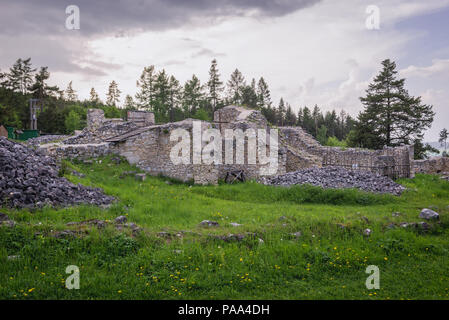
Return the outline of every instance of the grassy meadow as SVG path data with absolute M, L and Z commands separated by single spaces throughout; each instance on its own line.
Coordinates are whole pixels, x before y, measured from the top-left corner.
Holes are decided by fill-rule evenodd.
M 0 299 L 449 299 L 449 183 L 435 176 L 419 175 L 415 178 L 398 180 L 409 189 L 399 197 L 366 193 L 355 190 L 326 190 L 305 185 L 288 188 L 266 186 L 251 182 L 233 185 L 195 186 L 175 182 L 162 177 L 149 177 L 144 181 L 136 181 L 133 175 L 120 179 L 122 172 L 137 169 L 124 162 L 118 165 L 106 158 L 91 164 L 69 163 L 70 167 L 84 174 L 84 179 L 70 174 L 64 175 L 73 182 L 101 188 L 118 199 L 110 208 L 82 206 L 59 209 L 22 210 L 0 209 L 18 224 L 14 227 L 0 227 Z M 440 213 L 440 222 L 429 222 L 431 230 L 399 227 L 399 223 L 423 221 L 417 217 L 422 209 L 428 207 Z M 71 264 L 80 268 L 80 290 L 69 290 L 65 287 L 66 269 Z M 380 268 L 380 290 L 368 290 L 365 285 L 368 275 L 365 271 L 370 264 Z M 140 233 L 132 234 L 131 230 L 116 231 L 113 220 L 122 214 L 143 229 Z M 109 222 L 106 228 L 98 229 L 93 226 L 66 226 L 70 222 L 78 222 L 91 219 L 101 219 Z M 82 232 L 76 237 L 56 238 L 51 235 L 58 230 L 76 230 Z M 218 236 L 231 234 L 246 235 L 243 240 L 222 241 Z M 203 227 L 198 224 L 205 219 L 219 222 L 218 227 Z M 362 233 L 367 227 L 373 231 L 369 237 Z M 242 226 L 231 226 L 232 221 Z

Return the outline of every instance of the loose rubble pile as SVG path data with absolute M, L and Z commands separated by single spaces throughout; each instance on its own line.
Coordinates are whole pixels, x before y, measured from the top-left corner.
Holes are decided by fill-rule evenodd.
M 104 195 L 101 189 L 86 187 L 79 184 L 75 185 L 64 178 L 58 176 L 59 168 L 53 159 L 37 152 L 20 144 L 12 142 L 3 137 L 0 137 L 0 203 L 9 207 L 28 208 L 41 207 L 45 205 L 56 206 L 66 206 L 80 204 L 106 205 L 111 203 L 114 199 L 113 197 Z
M 379 175 L 366 171 L 352 171 L 339 167 L 332 167 L 317 168 L 310 168 L 288 173 L 286 174 L 275 177 L 265 177 L 261 179 L 261 182 L 268 185 L 272 185 L 287 186 L 301 184 L 308 184 L 325 188 L 357 188 L 365 191 L 379 193 L 388 193 L 396 195 L 400 195 L 405 188 L 387 177 Z

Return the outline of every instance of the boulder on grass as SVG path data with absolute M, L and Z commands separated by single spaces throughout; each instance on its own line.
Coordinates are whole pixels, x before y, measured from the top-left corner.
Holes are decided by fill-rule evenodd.
M 428 220 L 438 220 L 439 218 L 439 214 L 436 212 L 430 209 L 425 208 L 424 210 L 423 208 L 420 214 L 419 217 L 420 218 Z

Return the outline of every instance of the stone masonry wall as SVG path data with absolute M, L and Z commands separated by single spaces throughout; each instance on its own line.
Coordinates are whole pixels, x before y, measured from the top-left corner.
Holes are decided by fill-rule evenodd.
M 138 111 L 128 111 L 127 114 L 127 121 L 135 123 L 139 126 L 147 126 L 154 125 L 155 123 L 155 118 L 154 113 L 150 112 Z
M 51 143 L 49 144 L 45 144 L 38 147 L 38 150 L 47 155 L 56 158 L 57 160 L 68 159 L 77 159 L 84 160 L 104 156 L 113 153 L 109 143 L 87 144 L 80 144 L 66 145 L 58 143 Z
M 428 159 L 422 160 L 415 160 L 414 163 L 414 168 L 416 173 L 437 174 L 449 173 L 449 159 L 448 157 L 444 157 L 438 156 L 440 157 L 433 157 Z
M 354 148 L 326 147 L 321 145 L 309 134 L 305 132 L 302 128 L 294 127 L 279 127 L 281 141 L 289 147 L 289 156 L 287 159 L 287 171 L 293 171 L 312 166 L 339 166 L 347 168 L 345 169 L 365 170 L 392 177 L 414 177 L 413 154 L 414 151 L 413 146 L 387 147 L 381 150 L 370 150 Z

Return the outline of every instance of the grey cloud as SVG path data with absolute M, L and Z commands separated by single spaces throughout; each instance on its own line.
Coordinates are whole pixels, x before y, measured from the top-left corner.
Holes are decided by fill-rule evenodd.
M 3 34 L 35 33 L 40 34 L 66 34 L 70 32 L 77 32 L 84 36 L 103 34 L 113 34 L 124 37 L 129 30 L 141 31 L 171 29 L 180 27 L 195 21 L 201 24 L 202 19 L 207 20 L 220 17 L 248 15 L 265 16 L 281 16 L 315 4 L 322 0 L 284 0 L 280 1 L 266 0 L 217 0 L 213 1 L 201 0 L 144 0 L 130 1 L 120 0 L 116 1 L 102 0 L 91 1 L 87 0 L 64 0 L 60 1 L 48 0 L 33 1 L 25 0 L 0 0 L 1 9 L 0 14 L 0 27 Z M 64 29 L 67 16 L 64 9 L 68 6 L 74 4 L 80 8 L 81 24 L 81 29 L 76 31 Z
M 146 31 L 169 30 L 191 25 L 205 27 L 225 17 L 240 16 L 276 17 L 285 15 L 320 2 L 322 0 L 217 0 L 213 1 L 203 0 L 119 0 L 115 1 L 105 0 L 41 0 L 37 1 L 27 0 L 0 0 L 0 42 L 6 45 L 0 49 L 0 66 L 3 71 L 8 68 L 20 57 L 32 57 L 33 66 L 49 66 L 49 72 L 79 73 L 86 77 L 105 75 L 105 70 L 120 69 L 121 66 L 85 59 L 91 55 L 86 46 L 87 41 L 105 36 L 125 37 Z M 80 9 L 81 30 L 66 30 L 65 23 L 68 16 L 64 11 L 68 5 L 77 5 Z M 190 38 L 181 39 L 196 51 L 192 56 L 206 56 L 215 57 L 224 55 L 202 47 L 201 42 Z M 170 64 L 180 64 L 182 61 L 166 61 Z
M 81 45 L 79 37 L 64 37 L 58 36 L 50 37 L 30 35 L 23 35 L 15 37 L 0 35 L 0 43 L 8 43 L 8 50 L 0 50 L 0 67 L 5 72 L 19 58 L 26 58 L 31 57 L 31 62 L 35 68 L 42 66 L 49 66 L 50 73 L 55 72 L 78 73 L 86 77 L 93 76 L 102 76 L 106 74 L 101 70 L 108 69 L 120 69 L 122 66 L 115 64 L 84 58 L 90 54 L 85 47 Z

